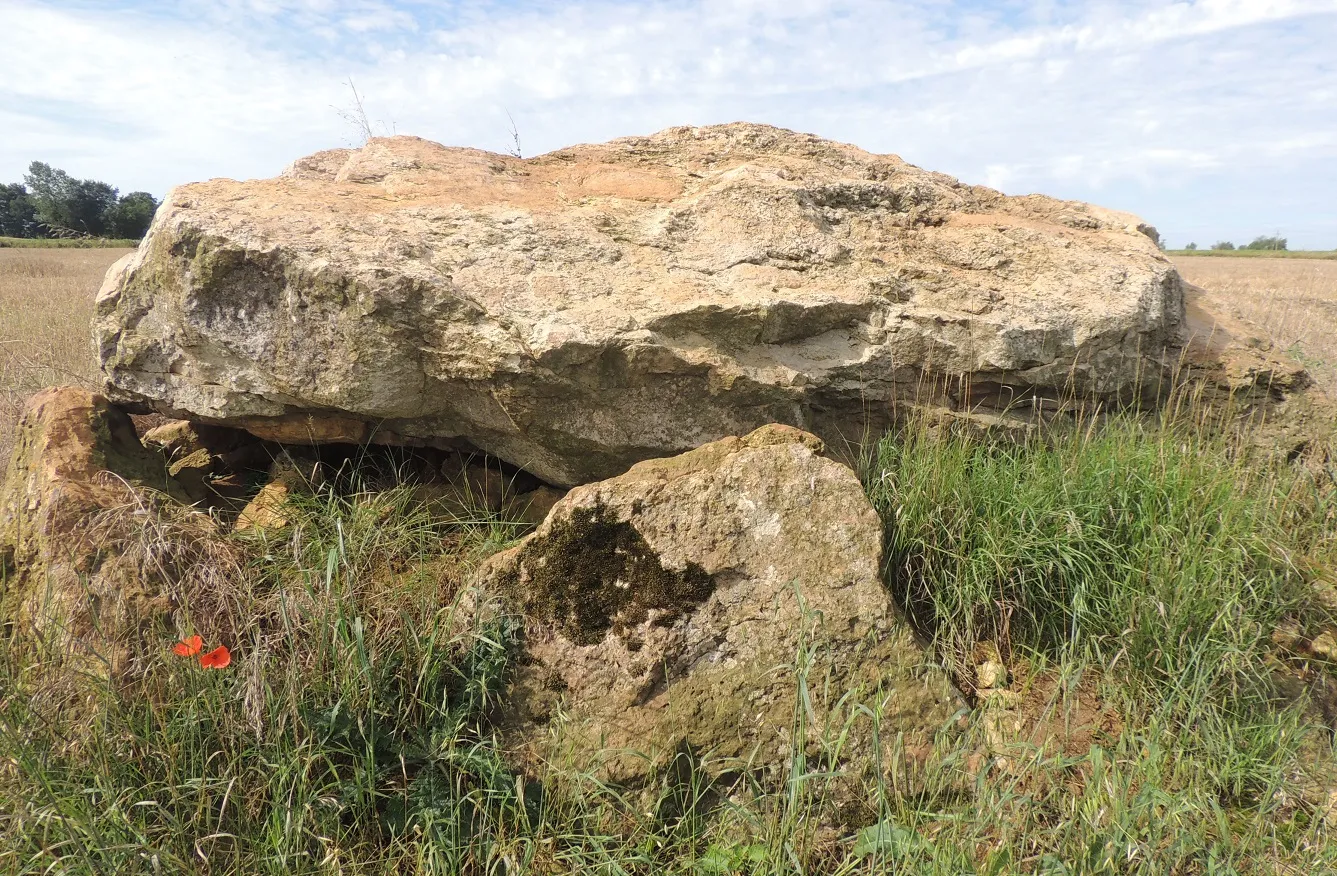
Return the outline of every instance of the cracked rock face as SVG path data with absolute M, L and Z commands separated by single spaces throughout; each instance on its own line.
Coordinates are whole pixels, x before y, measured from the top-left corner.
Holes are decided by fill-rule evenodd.
M 849 721 L 845 755 L 855 761 L 874 754 L 870 728 L 854 715 L 855 703 L 880 705 L 883 740 L 901 739 L 908 748 L 925 745 L 952 722 L 961 701 L 942 671 L 929 662 L 880 582 L 882 526 L 851 469 L 820 455 L 821 441 L 794 428 L 772 424 L 742 438 L 723 438 L 680 456 L 640 463 L 618 478 L 576 488 L 557 504 L 539 529 L 518 546 L 489 560 L 478 574 L 480 590 L 494 599 L 485 613 L 506 612 L 525 617 L 524 657 L 517 660 L 505 724 L 521 746 L 532 746 L 539 757 L 567 757 L 618 780 L 636 779 L 662 755 L 687 747 L 715 761 L 748 761 L 757 769 L 784 772 L 796 744 L 806 749 Z M 799 707 L 800 676 L 807 681 L 806 708 Z
M 850 146 L 760 125 L 728 124 L 575 147 L 524 160 L 405 137 L 376 139 L 361 149 L 327 151 L 299 160 L 275 180 L 198 182 L 171 191 L 139 251 L 112 267 L 99 299 L 95 330 L 108 390 L 114 398 L 171 415 L 239 426 L 272 440 L 414 443 L 480 449 L 563 486 L 621 474 L 632 464 L 778 421 L 809 429 L 839 448 L 891 423 L 895 405 L 912 401 L 959 409 L 1000 409 L 1054 397 L 1070 382 L 1079 394 L 1130 399 L 1159 382 L 1164 353 L 1179 346 L 1185 308 L 1180 279 L 1134 216 L 1038 196 L 1008 197 Z

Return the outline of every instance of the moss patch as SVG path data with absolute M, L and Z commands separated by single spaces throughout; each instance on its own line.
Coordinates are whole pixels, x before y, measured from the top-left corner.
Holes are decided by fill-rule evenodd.
M 715 583 L 699 564 L 689 563 L 683 571 L 667 570 L 639 532 L 628 522 L 618 520 L 604 505 L 574 510 L 570 517 L 555 522 L 547 536 L 531 540 L 521 551 L 517 568 L 526 569 L 529 578 L 521 592 L 518 571 L 503 584 L 517 593 L 526 615 L 552 622 L 567 638 L 580 645 L 592 645 L 603 639 L 609 628 L 622 635 L 656 611 L 655 623 L 666 626 L 711 596 Z

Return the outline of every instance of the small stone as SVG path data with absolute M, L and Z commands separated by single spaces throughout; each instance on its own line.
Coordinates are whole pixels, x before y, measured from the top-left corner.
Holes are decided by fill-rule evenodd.
M 1324 631 L 1314 638 L 1310 645 L 1310 651 L 1316 656 L 1325 660 L 1337 662 L 1337 635 L 1332 631 Z
M 976 668 L 977 686 L 982 689 L 997 689 L 1006 687 L 1008 680 L 1008 671 L 1005 665 L 997 661 L 990 660 L 979 664 Z
M 1325 825 L 1330 829 L 1337 829 L 1337 789 L 1329 789 L 1323 803 L 1320 807 L 1320 816 Z
M 193 424 L 185 420 L 174 420 L 155 427 L 147 431 L 143 436 L 142 442 L 147 447 L 156 448 L 171 456 L 179 452 L 190 453 L 204 446 Z
M 981 641 L 975 645 L 974 650 L 976 685 L 977 689 L 986 690 L 1007 687 L 1009 674 L 996 643 L 989 641 Z
M 567 491 L 544 485 L 532 491 L 510 498 L 502 515 L 513 520 L 533 525 L 541 524 L 555 505 L 566 495 Z
M 276 532 L 287 527 L 291 522 L 286 506 L 292 491 L 286 482 L 276 479 L 265 485 L 240 513 L 234 525 L 234 531 L 241 532 L 257 530 Z
M 168 468 L 169 474 L 179 482 L 192 501 L 197 502 L 208 502 L 214 495 L 207 482 L 215 470 L 216 459 L 206 448 L 200 448 L 171 462 Z

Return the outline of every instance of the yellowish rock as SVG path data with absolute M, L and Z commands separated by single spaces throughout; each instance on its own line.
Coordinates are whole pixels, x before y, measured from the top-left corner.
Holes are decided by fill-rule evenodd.
M 1337 662 L 1337 634 L 1329 630 L 1321 633 L 1313 639 L 1310 645 L 1310 650 L 1314 655 L 1326 660 Z
M 279 442 L 467 444 L 559 486 L 619 475 L 637 461 L 674 454 L 776 421 L 824 436 L 837 451 L 886 426 L 896 405 L 913 402 L 945 409 L 1029 411 L 1066 388 L 1112 401 L 1154 391 L 1181 344 L 1186 307 L 1179 275 L 1157 248 L 1154 231 L 1129 214 L 1040 196 L 1010 197 L 848 145 L 773 127 L 741 123 L 670 130 L 521 159 L 406 137 L 377 138 L 358 149 L 324 151 L 297 161 L 274 180 L 200 182 L 172 189 L 140 248 L 113 267 L 98 298 L 95 329 L 104 377 L 116 398 L 234 426 Z
M 94 524 L 101 519 L 142 520 L 152 502 L 149 492 L 161 492 L 178 501 L 186 498 L 168 474 L 161 456 L 141 446 L 129 417 L 102 396 L 72 387 L 46 389 L 30 398 L 19 425 L 15 449 L 0 496 L 0 620 L 19 641 L 37 643 L 51 652 L 87 657 L 86 671 L 100 673 L 119 665 L 128 637 L 133 637 L 143 621 L 171 608 L 153 576 L 119 559 L 106 531 Z
M 275 532 L 285 528 L 292 522 L 285 508 L 292 493 L 289 484 L 277 479 L 265 485 L 260 491 L 245 507 L 239 515 L 234 525 L 234 531 L 241 532 L 256 530 Z
M 750 762 L 759 771 L 783 771 L 796 746 L 813 746 L 847 719 L 852 722 L 846 756 L 852 765 L 871 754 L 868 725 L 852 709 L 858 700 L 880 708 L 883 739 L 902 738 L 907 748 L 926 744 L 953 719 L 962 702 L 941 670 L 932 665 L 893 606 L 880 578 L 882 527 L 852 470 L 820 455 L 821 441 L 788 426 L 768 426 L 747 436 L 718 441 L 677 457 L 642 462 L 617 478 L 574 489 L 556 504 L 536 531 L 517 547 L 493 558 L 478 574 L 482 592 L 495 595 L 492 612 L 517 611 L 529 620 L 510 702 L 510 731 L 520 744 L 626 781 L 641 776 L 657 757 L 686 746 L 720 763 Z

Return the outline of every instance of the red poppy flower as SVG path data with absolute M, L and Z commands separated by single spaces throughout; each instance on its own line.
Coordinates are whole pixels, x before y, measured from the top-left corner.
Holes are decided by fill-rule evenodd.
M 220 646 L 214 650 L 200 656 L 199 660 L 202 667 L 213 669 L 221 669 L 227 667 L 231 661 L 231 655 L 229 649 L 225 646 Z
M 193 635 L 182 640 L 175 644 L 173 648 L 173 653 L 179 656 L 186 657 L 190 657 L 199 653 L 202 649 L 203 642 L 201 636 L 197 635 Z

